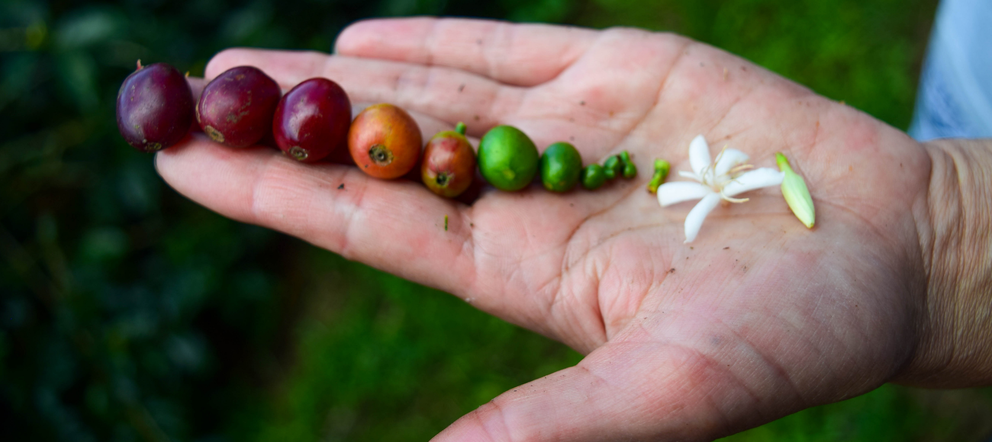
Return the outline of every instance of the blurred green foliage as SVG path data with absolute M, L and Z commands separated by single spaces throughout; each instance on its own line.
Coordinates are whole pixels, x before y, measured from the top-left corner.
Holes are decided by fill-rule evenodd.
M 655 0 L 595 0 L 594 6 L 577 18 L 582 23 L 598 27 L 622 24 L 657 30 L 675 31 L 732 52 L 809 87 L 818 93 L 837 100 L 842 100 L 898 128 L 905 129 L 910 122 L 918 74 L 937 0 L 809 0 L 799 1 L 777 0 L 693 1 Z
M 0 4 L 0 429 L 5 440 L 135 441 L 318 440 L 427 440 L 454 419 L 511 387 L 577 362 L 580 356 L 563 346 L 480 313 L 458 299 L 376 271 L 270 231 L 229 221 L 190 203 L 165 186 L 155 173 L 152 158 L 129 148 L 117 134 L 113 107 L 118 86 L 140 58 L 147 64 L 164 60 L 197 76 L 213 53 L 230 46 L 329 50 L 339 30 L 359 17 L 440 14 L 577 24 L 596 27 L 620 25 L 679 32 L 729 50 L 903 129 L 907 124 L 935 0 L 746 0 L 727 2 L 712 0 L 494 0 L 341 0 L 300 2 L 199 0 L 187 2 L 131 0 L 116 3 L 7 0 Z M 987 391 L 931 392 L 887 386 L 861 398 L 808 410 L 727 440 L 980 440 L 991 431 L 992 402 Z

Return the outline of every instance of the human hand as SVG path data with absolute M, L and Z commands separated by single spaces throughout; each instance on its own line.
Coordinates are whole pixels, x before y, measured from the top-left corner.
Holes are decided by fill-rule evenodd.
M 548 193 L 537 185 L 518 193 L 486 191 L 470 206 L 438 198 L 416 182 L 372 180 L 353 167 L 335 164 L 303 165 L 267 148 L 232 150 L 199 137 L 156 155 L 158 171 L 177 191 L 227 217 L 284 231 L 342 255 L 459 296 L 480 309 L 563 342 L 587 355 L 579 364 L 504 393 L 439 434 L 437 441 L 498 441 L 707 440 L 748 428 L 811 406 L 859 395 L 906 373 L 918 349 L 927 293 L 917 216 L 926 197 L 931 164 L 926 149 L 902 133 L 854 109 L 826 99 L 735 56 L 677 36 L 626 29 L 599 31 L 548 26 L 420 18 L 357 23 L 339 36 L 336 55 L 239 49 L 219 53 L 206 68 L 208 79 L 233 66 L 248 64 L 262 68 L 286 89 L 310 77 L 324 76 L 340 82 L 355 103 L 392 102 L 412 112 L 427 136 L 464 120 L 475 137 L 497 124 L 512 124 L 531 136 L 540 148 L 561 140 L 575 143 L 587 164 L 628 149 L 642 173 L 634 181 L 619 180 L 594 192 Z M 670 159 L 674 170 L 688 170 L 688 142 L 699 133 L 718 149 L 726 144 L 750 155 L 755 166 L 774 167 L 774 151 L 784 151 L 807 181 L 817 207 L 816 229 L 808 230 L 789 212 L 777 189 L 752 192 L 748 203 L 715 209 L 692 244 L 683 244 L 683 222 L 692 202 L 662 209 L 644 189 L 654 158 Z

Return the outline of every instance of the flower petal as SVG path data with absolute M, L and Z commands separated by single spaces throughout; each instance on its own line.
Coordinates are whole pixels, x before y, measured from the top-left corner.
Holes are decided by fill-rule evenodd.
M 690 243 L 695 239 L 701 227 L 703 222 L 707 216 L 721 201 L 721 196 L 716 193 L 710 193 L 703 198 L 688 214 L 685 221 L 684 229 L 686 238 L 685 243 Z
M 689 149 L 689 155 L 690 165 L 694 173 L 701 178 L 704 177 L 704 170 L 711 165 L 711 159 L 709 151 L 709 147 L 703 135 L 698 135 L 691 141 Z
M 678 182 L 671 182 L 665 183 L 658 187 L 657 192 L 657 197 L 660 205 L 664 207 L 684 201 L 700 199 L 714 192 L 708 187 L 695 182 L 680 181 Z
M 751 190 L 759 188 L 780 185 L 784 178 L 784 173 L 770 168 L 760 168 L 744 173 L 725 185 L 722 192 L 724 196 L 732 197 L 738 194 Z
M 714 168 L 716 176 L 724 175 L 734 167 L 746 163 L 749 159 L 748 155 L 736 149 L 725 149 L 719 156 L 716 164 Z
M 682 177 L 692 179 L 702 183 L 702 177 L 701 177 L 692 172 L 686 171 L 678 171 L 677 174 Z

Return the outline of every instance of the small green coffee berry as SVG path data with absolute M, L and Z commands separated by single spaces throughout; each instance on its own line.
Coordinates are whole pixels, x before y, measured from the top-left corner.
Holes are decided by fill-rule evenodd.
M 610 180 L 614 179 L 622 174 L 623 166 L 620 157 L 614 155 L 607 158 L 604 162 L 603 167 L 606 179 Z
M 606 176 L 603 167 L 597 164 L 591 164 L 582 170 L 581 181 L 583 187 L 589 190 L 593 190 L 602 186 L 606 180 Z

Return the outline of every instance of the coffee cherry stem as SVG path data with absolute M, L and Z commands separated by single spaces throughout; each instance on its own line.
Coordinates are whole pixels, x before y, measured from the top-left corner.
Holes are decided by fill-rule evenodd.
M 462 122 L 458 122 L 455 128 L 456 132 L 462 135 L 465 135 L 467 128 L 467 126 Z

